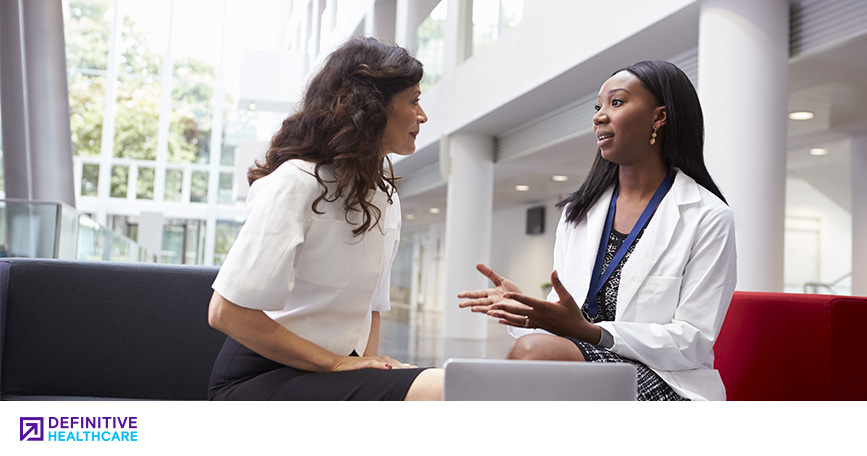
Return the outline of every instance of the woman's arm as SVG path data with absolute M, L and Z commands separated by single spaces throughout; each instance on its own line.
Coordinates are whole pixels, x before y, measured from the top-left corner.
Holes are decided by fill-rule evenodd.
M 363 356 L 378 356 L 378 352 L 380 331 L 380 323 L 381 321 L 380 312 L 376 311 L 372 311 L 370 332 L 367 345 L 364 352 Z
M 223 332 L 243 345 L 264 357 L 279 363 L 299 369 L 314 372 L 340 371 L 366 368 L 391 369 L 396 362 L 386 357 L 354 357 L 337 355 L 293 333 L 266 315 L 263 311 L 242 307 L 230 302 L 214 291 L 210 302 L 208 320 L 211 326 Z

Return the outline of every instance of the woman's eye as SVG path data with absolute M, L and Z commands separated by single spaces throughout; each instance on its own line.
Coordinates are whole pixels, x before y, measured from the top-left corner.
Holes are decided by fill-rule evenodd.
M 622 105 L 623 103 L 623 101 L 619 99 L 615 99 L 613 100 L 612 100 L 611 104 L 616 107 Z
M 597 105 L 594 105 L 594 111 L 597 112 L 601 109 L 601 106 Z

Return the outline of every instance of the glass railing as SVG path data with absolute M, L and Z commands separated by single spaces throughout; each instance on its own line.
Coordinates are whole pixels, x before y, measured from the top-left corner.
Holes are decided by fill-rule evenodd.
M 156 254 L 142 247 L 127 237 L 103 227 L 86 215 L 80 213 L 74 208 L 63 203 L 10 199 L 0 200 L 0 257 L 51 258 L 71 260 L 92 260 L 126 262 L 157 262 Z

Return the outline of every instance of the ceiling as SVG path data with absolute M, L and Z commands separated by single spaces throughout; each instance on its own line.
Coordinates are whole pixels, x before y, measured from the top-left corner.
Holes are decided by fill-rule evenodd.
M 805 121 L 788 120 L 788 147 L 787 166 L 789 175 L 806 181 L 846 211 L 851 211 L 851 178 L 849 168 L 849 138 L 867 133 L 867 34 L 821 52 L 791 60 L 789 74 L 789 110 L 808 110 L 815 113 L 815 118 Z M 576 189 L 585 178 L 595 152 L 595 140 L 589 127 L 587 133 L 550 146 L 526 156 L 499 163 L 495 166 L 494 210 L 517 205 L 530 204 L 558 198 Z M 445 221 L 446 185 L 440 185 L 402 200 L 403 213 L 411 218 L 404 221 L 406 226 Z M 810 155 L 810 148 L 823 147 L 828 151 L 824 156 Z M 555 182 L 551 179 L 555 174 L 568 176 L 568 182 Z M 515 191 L 515 185 L 529 185 L 530 191 Z M 433 207 L 440 209 L 439 214 L 432 214 L 427 210 Z

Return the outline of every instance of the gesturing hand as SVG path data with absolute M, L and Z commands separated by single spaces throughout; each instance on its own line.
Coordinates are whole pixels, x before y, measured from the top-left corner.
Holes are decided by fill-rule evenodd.
M 516 284 L 500 275 L 483 263 L 477 263 L 476 269 L 494 283 L 494 288 L 472 291 L 465 291 L 458 294 L 457 297 L 465 300 L 460 303 L 459 307 L 463 308 L 470 307 L 472 312 L 478 312 L 487 313 L 494 304 L 510 303 L 504 296 L 507 293 L 515 293 L 520 294 L 521 290 Z M 518 303 L 511 301 L 512 305 Z
M 552 285 L 560 300 L 556 303 L 511 292 L 505 293 L 503 302 L 496 303 L 490 306 L 488 315 L 500 319 L 499 323 L 512 326 L 526 328 L 540 328 L 557 335 L 570 337 L 595 342 L 600 336 L 598 327 L 588 322 L 584 317 L 579 307 L 573 298 L 560 281 L 556 271 L 551 274 Z

